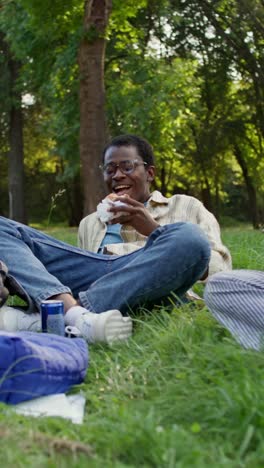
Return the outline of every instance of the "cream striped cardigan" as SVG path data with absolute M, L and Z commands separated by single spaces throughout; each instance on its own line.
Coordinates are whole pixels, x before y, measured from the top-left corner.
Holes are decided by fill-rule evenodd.
M 213 214 L 209 212 L 199 200 L 193 197 L 182 195 L 175 195 L 169 198 L 164 197 L 159 191 L 154 191 L 147 203 L 146 207 L 156 221 L 161 225 L 169 224 L 179 222 L 191 222 L 200 226 L 207 236 L 211 246 L 212 252 L 209 267 L 209 276 L 219 271 L 228 270 L 232 268 L 231 256 L 229 250 L 222 244 L 219 225 Z M 78 234 L 78 242 L 80 247 L 93 252 L 97 252 L 106 232 L 106 225 L 99 220 L 95 212 L 83 219 L 80 224 Z M 133 251 L 141 247 L 145 244 L 147 238 L 139 233 L 131 226 L 122 226 L 121 233 L 124 243 L 116 244 L 110 244 L 106 246 L 106 254 L 122 255 Z

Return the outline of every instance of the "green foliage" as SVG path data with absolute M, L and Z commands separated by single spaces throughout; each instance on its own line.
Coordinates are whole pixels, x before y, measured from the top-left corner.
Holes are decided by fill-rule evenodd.
M 253 176 L 254 171 L 261 175 L 263 156 L 263 134 L 260 116 L 263 104 L 261 79 L 253 75 L 251 52 L 256 64 L 255 70 L 262 69 L 262 51 L 260 37 L 260 20 L 263 13 L 259 2 L 252 2 L 252 11 L 246 3 L 234 1 L 227 3 L 223 2 L 202 2 L 168 1 L 141 4 L 138 10 L 122 10 L 123 16 L 121 20 L 114 8 L 113 18 L 118 17 L 119 21 L 112 21 L 110 25 L 115 34 L 110 40 L 108 49 L 107 76 L 108 117 L 112 134 L 131 131 L 145 135 L 153 144 L 156 151 L 159 179 L 157 185 L 169 194 L 181 189 L 202 198 L 208 208 L 219 214 L 220 204 L 227 196 L 223 188 L 228 186 L 225 175 L 233 173 L 237 179 L 242 170 L 234 157 L 234 142 L 239 144 L 251 183 L 259 193 L 259 202 L 262 207 L 262 181 Z M 183 95 L 179 90 L 179 81 L 182 81 Z M 191 64 L 192 74 L 188 75 L 188 63 Z M 255 100 L 257 91 L 261 102 Z M 179 66 L 179 55 L 182 59 L 182 67 Z M 122 33 L 123 27 L 128 35 Z
M 109 111 L 109 120 L 113 125 L 110 133 L 115 134 L 128 132 L 142 134 L 154 145 L 158 169 L 166 168 L 166 180 L 163 184 L 166 188 L 167 193 L 172 193 L 175 189 L 176 182 L 182 189 L 190 175 L 184 153 L 186 142 L 189 138 L 185 122 L 192 118 L 199 103 L 200 92 L 199 83 L 195 75 L 197 65 L 194 61 L 184 62 L 178 59 L 169 64 L 163 59 L 158 59 L 151 57 L 146 57 L 143 63 L 141 57 L 135 54 L 134 59 L 125 64 L 121 70 L 116 69 L 114 65 L 107 73 L 107 77 L 111 76 L 109 87 L 107 90 Z M 177 173 L 177 181 L 174 180 Z
M 4 7 L 1 12 L 0 28 L 4 31 L 6 39 L 10 44 L 13 52 L 23 65 L 23 73 L 20 80 L 24 87 L 24 92 L 32 93 L 36 101 L 49 110 L 49 116 L 50 120 L 48 130 L 57 146 L 66 159 L 68 158 L 78 166 L 78 132 L 79 124 L 78 119 L 79 115 L 78 104 L 78 78 L 76 61 L 78 45 L 81 35 L 83 6 L 82 2 L 74 0 L 69 3 L 59 2 L 51 2 L 48 6 L 42 2 L 22 1 L 4 2 Z
M 263 80 L 263 6 L 260 0 L 241 1 L 237 0 L 212 2 L 208 1 L 154 0 L 127 1 L 113 0 L 113 8 L 107 32 L 106 77 L 107 117 L 111 136 L 128 131 L 144 135 L 154 146 L 158 170 L 156 186 L 166 193 L 184 192 L 197 196 L 219 216 L 237 213 L 240 218 L 248 219 L 252 204 L 250 200 L 250 183 L 256 194 L 260 222 L 264 215 L 263 156 L 264 113 Z M 26 166 L 27 178 L 37 174 L 44 181 L 46 173 L 57 178 L 52 194 L 59 190 L 58 184 L 73 187 L 80 168 L 79 153 L 79 75 L 77 59 L 79 46 L 83 33 L 83 21 L 84 1 L 78 0 L 47 2 L 28 0 L 4 0 L 1 5 L 0 30 L 13 55 L 22 65 L 18 86 L 23 94 L 28 93 L 33 96 L 35 111 L 40 117 L 40 124 L 34 120 L 35 130 L 31 121 L 31 113 L 25 104 Z M 0 58 L 0 96 L 2 104 L 0 112 L 0 157 L 4 162 L 8 149 L 7 143 L 9 98 L 9 71 L 2 52 Z M 235 155 L 235 145 L 243 158 L 249 180 L 245 181 L 245 174 Z M 38 134 L 39 142 L 34 137 L 31 145 L 29 134 Z

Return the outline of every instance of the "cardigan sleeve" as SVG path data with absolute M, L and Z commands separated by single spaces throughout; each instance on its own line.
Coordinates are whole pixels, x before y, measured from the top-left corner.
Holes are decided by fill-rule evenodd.
M 232 262 L 231 255 L 227 247 L 223 245 L 221 238 L 220 231 L 220 227 L 216 219 L 213 214 L 208 211 L 201 202 L 200 208 L 198 212 L 198 224 L 207 236 L 211 246 L 211 257 L 209 265 L 209 275 L 212 275 L 218 272 L 232 269 Z

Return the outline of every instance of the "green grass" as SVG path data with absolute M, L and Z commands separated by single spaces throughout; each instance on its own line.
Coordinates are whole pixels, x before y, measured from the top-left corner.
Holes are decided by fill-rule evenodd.
M 233 268 L 244 268 L 264 270 L 264 258 L 263 254 L 264 250 L 264 234 L 259 231 L 255 231 L 249 228 L 247 230 L 239 228 L 237 229 L 229 229 L 223 230 L 223 234 L 222 236 L 224 243 L 228 246 L 232 253 L 233 263 Z
M 47 229 L 42 229 L 43 231 L 51 236 L 56 237 L 56 238 L 73 245 L 77 245 L 77 232 L 78 232 L 77 228 L 56 227 L 51 228 Z
M 79 426 L 58 418 L 31 419 L 13 414 L 3 405 L 0 417 L 0 461 L 7 466 L 56 467 L 166 467 L 264 467 L 264 354 L 242 349 L 223 328 L 218 325 L 205 308 L 185 306 L 181 308 L 175 308 L 169 313 L 165 310 L 157 310 L 152 314 L 142 312 L 135 320 L 133 338 L 126 344 L 111 346 L 90 346 L 90 365 L 85 382 L 80 387 L 87 399 L 84 424 Z M 231 248 L 235 268 L 264 268 L 264 235 L 250 230 L 236 230 L 226 229 L 223 234 L 224 241 Z M 53 229 L 49 233 L 74 244 L 76 232 Z

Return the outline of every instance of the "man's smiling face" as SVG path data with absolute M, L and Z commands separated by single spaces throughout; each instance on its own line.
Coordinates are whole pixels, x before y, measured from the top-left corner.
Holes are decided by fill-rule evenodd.
M 116 167 L 116 169 L 110 176 L 104 171 L 104 179 L 107 185 L 109 192 L 120 196 L 127 194 L 132 198 L 142 203 L 146 202 L 150 195 L 150 185 L 154 178 L 155 172 L 154 166 L 150 166 L 144 165 L 144 161 L 139 155 L 135 146 L 110 146 L 105 153 L 104 161 L 104 165 L 111 163 L 119 165 L 123 161 L 135 161 L 134 166 L 134 170 L 130 173 L 123 173 L 120 169 L 120 167 Z

